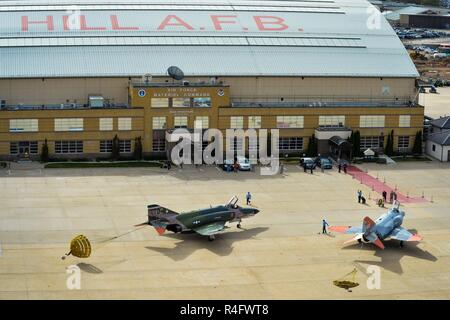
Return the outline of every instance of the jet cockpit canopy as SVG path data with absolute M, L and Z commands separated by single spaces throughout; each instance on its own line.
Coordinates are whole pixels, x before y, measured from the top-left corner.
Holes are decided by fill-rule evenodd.
M 233 196 L 228 202 L 226 206 L 229 207 L 236 208 L 237 206 L 238 198 L 237 196 Z

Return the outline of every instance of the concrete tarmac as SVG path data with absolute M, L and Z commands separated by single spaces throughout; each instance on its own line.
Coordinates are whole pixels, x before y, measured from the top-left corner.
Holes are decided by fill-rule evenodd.
M 317 171 L 312 175 L 293 165 L 286 166 L 284 175 L 260 176 L 258 172 L 226 173 L 214 167 L 186 167 L 182 170 L 175 168 L 170 171 L 157 168 L 103 169 L 48 169 L 0 171 L 0 299 L 450 299 L 450 165 L 434 162 L 407 162 L 394 165 L 366 165 L 361 168 L 395 186 L 405 194 L 425 197 L 433 202 L 406 204 L 405 228 L 415 230 L 425 238 L 421 243 L 408 243 L 400 249 L 398 241 L 386 241 L 384 252 L 371 245 L 342 244 L 352 236 L 339 234 L 321 235 L 321 222 L 324 217 L 331 225 L 360 225 L 365 215 L 376 218 L 386 211 L 377 207 L 374 200 L 378 195 L 349 176 L 335 170 Z M 242 231 L 233 224 L 212 242 L 197 234 L 181 235 L 168 233 L 160 237 L 152 227 L 145 227 L 109 242 L 104 240 L 134 230 L 133 225 L 146 221 L 146 206 L 154 202 L 179 212 L 224 203 L 235 194 L 244 205 L 247 190 L 253 194 L 253 205 L 261 211 L 258 215 L 243 222 Z M 93 248 L 92 256 L 83 260 L 72 256 L 64 260 L 60 259 L 68 250 L 70 239 L 81 233 L 91 240 Z M 349 292 L 333 285 L 333 282 L 354 269 L 358 270 L 356 280 L 360 285 Z M 373 265 L 381 268 L 381 289 L 369 289 L 367 267 Z M 74 265 L 80 267 L 80 290 L 67 288 L 67 269 Z M 357 203 L 355 192 L 361 188 L 369 202 L 365 206 Z

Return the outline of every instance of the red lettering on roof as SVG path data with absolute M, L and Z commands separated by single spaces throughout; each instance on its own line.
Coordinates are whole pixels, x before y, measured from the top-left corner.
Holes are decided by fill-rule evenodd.
M 47 26 L 47 30 L 50 31 L 54 31 L 54 29 L 53 16 L 46 16 L 46 20 L 42 21 L 30 21 L 28 20 L 28 16 L 22 16 L 21 19 L 22 24 L 22 28 L 21 28 L 23 32 L 27 32 L 30 24 L 46 24 Z
M 211 15 L 211 19 L 213 23 L 215 30 L 219 30 L 217 31 L 223 30 L 221 25 L 224 24 L 236 24 L 236 21 L 232 20 L 222 20 L 222 18 L 228 19 L 226 18 L 235 18 L 238 16 L 234 15 Z
M 288 29 L 288 24 L 287 26 L 284 22 L 285 20 L 279 17 L 275 16 L 255 16 L 253 17 L 259 30 L 262 31 L 282 31 Z M 268 27 L 267 25 L 272 25 L 272 27 Z
M 177 16 L 175 15 L 168 15 L 162 22 L 157 29 L 158 30 L 163 30 L 167 27 L 165 26 L 176 26 L 180 27 L 180 26 L 185 28 L 188 30 L 194 30 L 194 28 L 190 25 Z

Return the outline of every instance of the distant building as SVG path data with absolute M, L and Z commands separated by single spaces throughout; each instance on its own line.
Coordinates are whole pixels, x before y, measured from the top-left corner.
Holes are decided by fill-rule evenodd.
M 443 117 L 429 121 L 430 126 L 431 124 L 430 133 L 441 133 L 441 132 L 450 130 L 450 116 L 446 116 L 448 117 Z
M 450 161 L 450 130 L 447 130 L 429 135 L 426 144 L 426 153 L 434 158 L 438 159 L 440 161 L 445 162 Z
M 386 19 L 393 25 L 397 25 L 406 27 L 421 28 L 448 29 L 450 29 L 450 10 L 443 8 L 439 8 L 419 6 L 408 6 L 386 13 L 385 15 Z M 450 0 L 444 0 L 449 2 Z

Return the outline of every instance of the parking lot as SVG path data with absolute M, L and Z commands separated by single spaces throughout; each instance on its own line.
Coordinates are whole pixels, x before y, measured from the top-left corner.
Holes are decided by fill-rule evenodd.
M 385 211 L 375 205 L 376 194 L 350 177 L 332 170 L 307 174 L 294 165 L 286 166 L 284 175 L 261 176 L 256 172 L 226 173 L 214 167 L 189 167 L 169 171 L 157 168 L 127 169 L 73 169 L 13 170 L 10 176 L 5 169 L 0 171 L 0 299 L 98 298 L 149 299 L 295 299 L 316 298 L 349 299 L 450 298 L 450 216 L 449 165 L 435 162 L 408 162 L 390 166 L 373 164 L 362 167 L 405 193 L 424 196 L 432 202 L 406 204 L 405 228 L 417 230 L 425 239 L 419 244 L 408 243 L 401 250 L 395 241 L 386 241 L 386 250 L 380 251 L 369 245 L 341 245 L 350 235 L 320 235 L 323 217 L 332 225 L 359 225 L 365 215 L 375 218 Z M 147 204 L 156 203 L 177 211 L 183 211 L 224 203 L 233 195 L 240 197 L 242 205 L 246 191 L 252 191 L 254 206 L 261 210 L 258 215 L 244 222 L 242 231 L 233 224 L 213 242 L 195 234 L 188 235 L 170 234 L 159 236 L 152 227 L 144 227 L 112 241 L 106 240 L 134 229 L 133 225 L 145 221 Z M 84 234 L 92 241 L 93 250 L 92 256 L 84 260 L 73 256 L 61 261 L 61 256 L 68 251 L 69 242 L 76 234 Z M 350 293 L 331 283 L 354 269 L 358 270 L 356 280 L 361 284 Z M 381 289 L 369 290 L 366 285 L 367 277 L 366 270 L 369 265 L 379 266 L 381 270 Z M 66 285 L 68 275 L 65 269 L 76 264 L 81 270 L 81 290 L 69 290 Z M 357 204 L 356 190 L 360 188 L 369 199 L 367 206 Z

